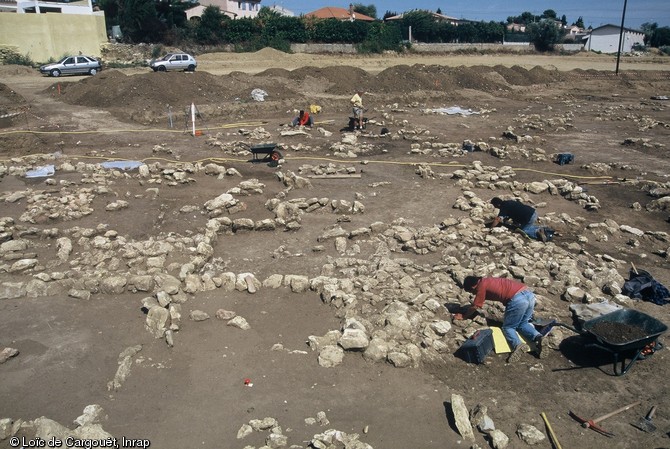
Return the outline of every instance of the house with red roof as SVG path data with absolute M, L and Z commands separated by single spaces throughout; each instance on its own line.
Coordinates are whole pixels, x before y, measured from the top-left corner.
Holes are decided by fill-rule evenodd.
M 306 14 L 305 17 L 312 17 L 322 19 L 327 19 L 334 18 L 343 21 L 355 21 L 355 20 L 371 22 L 377 20 L 376 19 L 354 11 L 353 9 L 353 5 L 350 4 L 349 9 L 334 7 L 324 7 Z

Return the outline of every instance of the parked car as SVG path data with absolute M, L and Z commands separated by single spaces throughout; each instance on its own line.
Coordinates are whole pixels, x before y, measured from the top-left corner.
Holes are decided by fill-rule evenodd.
M 197 63 L 193 56 L 183 53 L 168 53 L 163 57 L 150 63 L 150 67 L 155 71 L 169 71 L 173 70 L 196 71 Z
M 82 55 L 75 56 L 68 56 L 55 63 L 48 64 L 40 66 L 40 73 L 56 77 L 63 75 L 67 75 L 86 74 L 95 75 L 102 69 L 101 62 L 97 59 L 93 57 Z

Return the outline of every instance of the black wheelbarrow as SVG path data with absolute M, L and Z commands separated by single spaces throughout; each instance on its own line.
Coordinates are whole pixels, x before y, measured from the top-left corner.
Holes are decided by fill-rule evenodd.
M 581 327 L 581 331 L 571 326 L 554 321 L 550 322 L 539 331 L 546 335 L 552 327 L 557 326 L 565 327 L 587 339 L 586 347 L 594 347 L 606 351 L 612 355 L 614 372 L 615 376 L 622 376 L 630 369 L 635 362 L 649 357 L 664 346 L 657 338 L 669 329 L 664 323 L 644 313 L 631 309 L 621 309 L 587 321 Z
M 269 143 L 267 144 L 263 144 L 251 146 L 250 150 L 253 156 L 254 157 L 247 162 L 256 163 L 267 163 L 271 166 L 277 166 L 280 160 L 283 159 L 283 155 L 276 149 L 278 145 L 274 143 Z

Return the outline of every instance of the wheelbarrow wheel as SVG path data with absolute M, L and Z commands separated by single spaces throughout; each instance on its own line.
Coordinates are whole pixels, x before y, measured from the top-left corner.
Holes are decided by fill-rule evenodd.
M 274 150 L 276 151 L 272 151 L 271 156 L 270 154 L 271 160 L 276 162 L 282 159 L 282 154 L 278 151 Z

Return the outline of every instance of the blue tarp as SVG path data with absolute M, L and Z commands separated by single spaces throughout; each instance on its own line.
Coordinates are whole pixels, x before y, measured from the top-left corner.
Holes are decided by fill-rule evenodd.
M 25 175 L 26 178 L 35 178 L 48 177 L 54 175 L 55 171 L 55 165 L 47 165 L 45 166 L 38 167 L 32 170 L 28 170 Z

